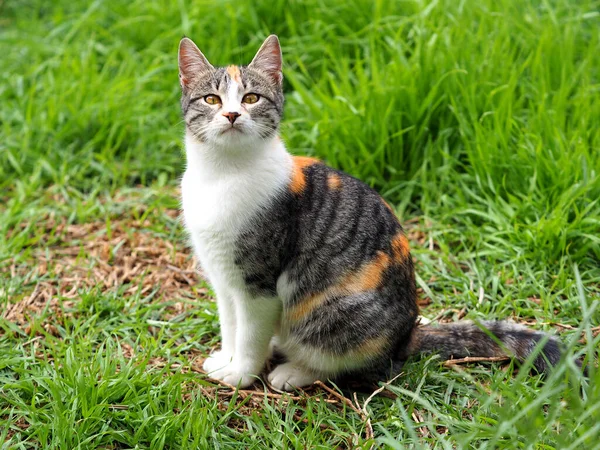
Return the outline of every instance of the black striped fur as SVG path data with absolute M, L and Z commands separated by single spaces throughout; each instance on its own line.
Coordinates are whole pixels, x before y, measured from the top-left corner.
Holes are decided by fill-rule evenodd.
M 340 357 L 350 354 L 367 342 L 379 338 L 377 348 L 369 348 L 363 365 L 332 375 L 382 377 L 392 375 L 409 356 L 425 352 L 439 352 L 443 358 L 474 356 L 492 356 L 511 355 L 523 361 L 546 335 L 509 322 L 486 322 L 479 326 L 470 322 L 436 326 L 417 326 L 418 307 L 413 264 L 410 254 L 395 254 L 393 242 L 405 234 L 395 215 L 376 192 L 360 181 L 315 160 L 296 158 L 297 166 L 301 167 L 295 176 L 302 179 L 302 189 L 297 188 L 298 181 L 292 179 L 289 191 L 281 193 L 252 223 L 248 230 L 239 236 L 236 263 L 245 274 L 247 286 L 255 295 L 278 296 L 278 279 L 285 273 L 287 280 L 295 285 L 292 295 L 285 299 L 282 327 L 287 327 L 291 337 L 309 348 Z M 375 261 L 381 253 L 387 263 L 377 267 L 372 275 L 381 268 L 380 280 L 365 279 L 343 293 L 332 295 L 299 320 L 289 320 L 286 312 L 293 311 L 331 287 Z M 535 368 L 542 372 L 558 362 L 561 354 L 559 341 L 550 337 L 535 362 Z

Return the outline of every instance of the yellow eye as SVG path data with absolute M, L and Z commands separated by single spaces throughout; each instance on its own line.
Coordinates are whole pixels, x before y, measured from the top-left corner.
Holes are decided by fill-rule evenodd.
M 244 96 L 242 100 L 243 103 L 251 104 L 255 103 L 259 100 L 260 96 L 258 94 L 250 93 L 245 95 Z
M 204 97 L 205 102 L 210 105 L 214 105 L 222 103 L 221 102 L 221 100 L 218 96 L 214 95 L 208 95 Z

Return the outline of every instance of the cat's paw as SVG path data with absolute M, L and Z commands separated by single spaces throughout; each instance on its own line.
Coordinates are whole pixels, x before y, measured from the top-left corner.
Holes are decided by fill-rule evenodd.
M 234 355 L 230 354 L 221 350 L 213 353 L 205 360 L 203 364 L 203 368 L 207 373 L 212 375 L 212 373 L 219 370 L 224 368 L 230 364 Z
M 208 374 L 211 378 L 220 380 L 231 385 L 241 388 L 245 388 L 251 385 L 255 381 L 257 377 L 240 368 L 235 363 L 231 363 L 226 366 Z
M 297 388 L 309 385 L 315 382 L 318 378 L 316 374 L 308 370 L 289 362 L 277 366 L 268 376 L 269 383 L 276 389 L 280 390 L 291 391 Z

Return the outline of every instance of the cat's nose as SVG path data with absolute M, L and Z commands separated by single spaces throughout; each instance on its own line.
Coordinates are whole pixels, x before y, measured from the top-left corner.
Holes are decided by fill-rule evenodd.
M 237 118 L 241 116 L 241 114 L 236 112 L 230 112 L 226 113 L 223 113 L 223 116 L 227 118 L 232 125 L 233 125 Z

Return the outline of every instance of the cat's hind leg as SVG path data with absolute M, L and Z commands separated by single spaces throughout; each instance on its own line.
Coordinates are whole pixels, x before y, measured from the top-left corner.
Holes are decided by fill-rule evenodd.
M 307 385 L 319 378 L 323 381 L 336 380 L 351 374 L 360 381 L 366 373 L 371 378 L 380 371 L 383 378 L 395 364 L 397 357 L 397 350 L 407 338 L 415 322 L 416 306 L 399 298 L 397 293 L 385 287 L 377 291 L 358 292 L 347 295 L 315 295 L 285 308 L 282 318 L 282 338 L 281 348 L 289 362 L 275 369 L 268 377 L 275 387 L 286 390 Z
M 275 389 L 289 391 L 302 387 L 310 385 L 320 378 L 318 373 L 293 362 L 287 362 L 276 367 L 268 376 L 268 381 Z

